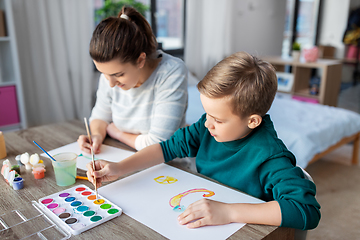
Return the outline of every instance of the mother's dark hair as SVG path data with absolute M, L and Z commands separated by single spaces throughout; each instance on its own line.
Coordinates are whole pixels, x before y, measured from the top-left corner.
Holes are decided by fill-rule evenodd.
M 124 6 L 117 16 L 119 17 L 110 17 L 103 20 L 98 24 L 94 31 L 90 44 L 89 51 L 92 59 L 98 62 L 107 62 L 117 58 L 123 63 L 129 62 L 135 64 L 138 58 L 142 52 L 145 52 L 147 57 L 149 57 L 156 51 L 157 45 L 156 37 L 155 37 L 149 24 L 141 14 L 133 8 Z M 122 14 L 126 15 L 127 17 L 121 17 Z

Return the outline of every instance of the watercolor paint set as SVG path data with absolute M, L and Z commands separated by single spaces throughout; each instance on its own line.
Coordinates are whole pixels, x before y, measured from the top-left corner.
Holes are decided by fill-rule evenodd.
M 14 210 L 0 215 L 0 236 L 7 236 L 7 239 L 68 239 L 73 235 L 77 235 L 85 231 L 101 224 L 122 214 L 122 209 L 100 195 L 96 198 L 95 192 L 85 185 L 78 185 L 73 187 L 39 199 L 38 202 L 32 201 L 33 208 L 28 209 Z
M 77 235 L 84 231 L 85 231 L 122 214 L 122 209 L 106 199 L 99 195 L 97 200 L 96 197 L 95 192 L 85 185 L 78 185 L 76 186 L 40 199 L 38 201 L 43 211 L 55 222 L 74 235 Z

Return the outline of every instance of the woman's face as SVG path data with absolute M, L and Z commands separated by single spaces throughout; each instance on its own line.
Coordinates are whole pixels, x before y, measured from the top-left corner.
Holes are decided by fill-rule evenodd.
M 142 81 L 141 76 L 141 71 L 145 63 L 145 59 L 142 59 L 140 55 L 136 65 L 129 63 L 121 63 L 118 59 L 114 59 L 110 61 L 106 62 L 101 62 L 93 61 L 95 65 L 99 72 L 103 73 L 106 78 L 109 82 L 110 87 L 118 86 L 124 90 L 128 90 L 132 88 L 140 86 Z

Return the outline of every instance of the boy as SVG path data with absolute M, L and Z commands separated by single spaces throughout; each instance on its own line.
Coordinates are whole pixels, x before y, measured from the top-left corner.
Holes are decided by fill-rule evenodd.
M 244 52 L 234 54 L 223 60 L 210 70 L 204 78 L 197 86 L 200 92 L 201 101 L 206 113 L 195 123 L 188 127 L 180 129 L 168 140 L 148 147 L 136 153 L 130 157 L 118 163 L 112 163 L 101 160 L 96 161 L 96 169 L 101 169 L 94 172 L 89 164 L 87 173 L 89 181 L 93 182 L 96 176 L 98 185 L 103 181 L 112 181 L 124 174 L 152 166 L 163 162 L 167 162 L 177 157 L 196 157 L 197 171 L 224 184 L 266 201 L 260 204 L 246 204 L 240 203 L 230 204 L 204 199 L 191 204 L 178 218 L 179 224 L 186 224 L 190 228 L 194 228 L 207 225 L 220 225 L 235 222 L 262 224 L 288 227 L 306 230 L 316 228 L 320 219 L 320 207 L 315 198 L 316 188 L 314 183 L 304 178 L 302 170 L 296 166 L 295 156 L 289 152 L 277 135 L 269 116 L 266 114 L 272 103 L 277 90 L 277 78 L 273 67 L 268 63 L 260 60 Z

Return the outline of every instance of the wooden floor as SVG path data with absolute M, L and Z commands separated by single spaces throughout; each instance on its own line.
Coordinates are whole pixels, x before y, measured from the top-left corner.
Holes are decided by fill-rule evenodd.
M 314 230 L 308 231 L 307 240 L 338 239 L 359 239 L 360 231 L 360 169 L 360 165 L 351 165 L 351 158 L 353 149 L 351 145 L 347 144 L 324 156 L 318 161 L 309 165 L 306 169 L 312 177 L 317 187 L 317 198 L 321 206 L 321 212 L 322 216 L 318 227 Z M 360 113 L 360 83 L 356 87 L 352 87 L 341 91 L 339 98 L 338 106 L 350 110 Z
M 317 199 L 321 206 L 321 219 L 318 227 L 314 230 L 308 231 L 307 240 L 338 239 L 359 239 L 360 233 L 360 183 L 360 165 L 351 165 L 351 161 L 352 145 L 345 145 L 332 152 L 325 156 L 320 160 L 310 165 L 306 169 L 313 179 L 317 187 Z

